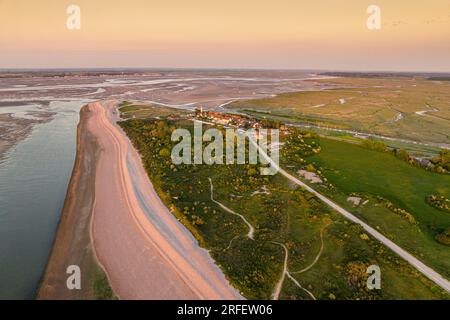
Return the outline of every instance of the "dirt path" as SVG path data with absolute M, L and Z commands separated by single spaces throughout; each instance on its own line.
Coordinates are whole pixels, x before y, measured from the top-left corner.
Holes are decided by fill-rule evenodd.
M 278 245 L 282 247 L 285 253 L 284 255 L 283 268 L 280 278 L 276 284 L 271 296 L 273 300 L 278 300 L 282 289 L 285 278 L 287 275 L 294 283 L 294 284 L 307 293 L 312 299 L 316 299 L 312 293 L 306 289 L 289 273 L 287 265 L 288 263 L 289 255 L 287 247 L 282 243 L 274 241 L 268 241 L 271 243 Z M 214 203 L 218 204 L 221 208 L 228 212 L 238 216 L 246 223 L 249 228 L 249 231 L 247 235 L 248 238 L 254 240 L 253 236 L 254 234 L 254 227 L 246 220 L 244 216 L 235 212 L 214 199 L 213 194 L 213 186 L 211 178 L 208 178 L 210 183 L 211 191 L 211 199 Z M 323 249 L 323 245 L 322 232 L 321 233 L 322 246 L 319 254 L 316 258 L 315 262 L 311 266 L 318 260 Z M 237 236 L 230 241 L 229 245 L 225 250 L 229 249 L 232 243 L 237 237 Z
M 247 234 L 247 237 L 252 240 L 254 240 L 254 233 L 255 229 L 254 228 L 247 220 L 244 216 L 230 209 L 221 203 L 215 200 L 213 196 L 213 184 L 211 178 L 208 178 L 210 183 L 211 196 L 211 200 L 218 205 L 224 210 L 228 212 L 241 218 L 246 225 L 248 226 L 249 230 Z
M 289 272 L 287 267 L 289 256 L 289 252 L 286 246 L 282 243 L 277 242 L 273 241 L 269 241 L 272 243 L 278 245 L 282 247 L 285 253 L 284 258 L 283 269 L 281 275 L 281 276 L 274 289 L 272 293 L 272 300 L 278 300 L 283 286 L 284 281 L 286 276 L 292 280 L 296 286 L 297 286 L 304 291 L 314 300 L 316 300 L 315 296 L 308 290 L 301 285 Z
M 284 256 L 283 268 L 280 279 L 279 280 L 275 286 L 274 290 L 272 293 L 272 300 L 278 300 L 285 278 L 287 271 L 288 254 L 288 250 L 286 246 L 284 244 L 277 242 L 271 241 L 271 243 L 277 244 L 283 248 L 285 253 Z
M 288 179 L 313 194 L 330 207 L 335 210 L 347 219 L 362 226 L 364 230 L 405 260 L 425 276 L 445 290 L 450 293 L 450 282 L 434 270 L 423 263 L 411 254 L 399 246 L 363 221 L 328 198 L 318 192 L 317 191 L 279 167 L 253 139 L 249 139 L 258 149 L 261 155 L 280 173 Z
M 294 283 L 295 284 L 304 291 L 314 300 L 316 300 L 316 297 L 308 290 L 302 286 L 301 285 L 288 271 L 287 274 L 287 275 Z
M 313 267 L 316 264 L 320 257 L 322 253 L 324 248 L 323 233 L 325 229 L 330 225 L 328 224 L 321 228 L 320 235 L 321 246 L 319 251 L 312 263 L 303 269 L 299 270 L 300 271 L 290 272 L 293 274 L 299 274 L 307 271 Z
M 92 113 L 87 129 L 97 138 L 101 149 L 96 173 L 95 196 L 92 229 L 92 238 L 99 261 L 104 266 L 114 292 L 122 299 L 233 299 L 242 298 L 238 292 L 230 286 L 220 269 L 216 266 L 206 250 L 199 247 L 197 242 L 193 237 L 165 206 L 159 198 L 146 174 L 139 156 L 121 129 L 116 125 L 117 115 L 115 102 L 91 103 L 88 110 Z

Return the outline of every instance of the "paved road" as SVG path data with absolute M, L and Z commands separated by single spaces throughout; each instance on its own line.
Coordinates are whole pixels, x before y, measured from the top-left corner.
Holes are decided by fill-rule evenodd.
M 255 140 L 251 139 L 251 142 L 256 146 L 263 157 L 280 173 L 291 181 L 312 193 L 330 207 L 338 212 L 349 220 L 360 225 L 371 235 L 397 254 L 409 263 L 424 275 L 449 293 L 450 293 L 450 282 L 434 270 L 423 263 L 411 254 L 399 246 L 376 230 L 331 200 L 287 172 L 281 168 L 268 156 L 266 152 L 259 147 Z
M 96 138 L 100 146 L 100 152 L 96 168 L 95 193 L 95 201 L 93 210 L 92 237 L 96 255 L 107 274 L 111 285 L 118 296 L 124 299 L 241 299 L 241 295 L 230 285 L 207 251 L 201 248 L 191 234 L 174 216 L 160 200 L 145 172 L 139 156 L 121 129 L 116 125 L 117 115 L 115 102 L 97 102 L 89 105 L 91 116 L 88 123 L 88 129 Z

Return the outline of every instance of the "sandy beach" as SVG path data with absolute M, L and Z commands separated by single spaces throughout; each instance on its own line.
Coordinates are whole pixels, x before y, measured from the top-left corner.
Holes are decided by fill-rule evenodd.
M 189 232 L 172 214 L 159 199 L 141 163 L 140 157 L 117 124 L 116 101 L 91 103 L 82 109 L 80 123 L 77 159 L 52 254 L 39 293 L 38 298 L 77 298 L 75 294 L 65 288 L 66 275 L 65 271 L 66 265 L 80 263 L 81 270 L 93 267 L 87 262 L 92 260 L 92 252 L 98 258 L 97 262 L 105 270 L 114 293 L 121 299 L 233 299 L 242 298 L 238 292 L 232 287 L 209 255 L 207 251 L 199 247 L 197 242 Z M 89 247 L 93 243 L 94 253 Z M 90 234 L 90 239 L 85 237 Z
M 95 259 L 90 238 L 90 226 L 91 216 L 95 195 L 95 170 L 99 152 L 98 145 L 95 138 L 87 129 L 87 124 L 91 115 L 87 107 L 83 107 L 80 112 L 80 120 L 77 130 L 77 152 L 75 162 L 57 232 L 50 257 L 37 295 L 38 299 L 88 299 L 93 297 L 92 286 L 96 272 L 100 272 Z M 68 290 L 66 284 L 67 275 L 66 270 L 69 265 L 79 265 L 82 273 L 81 290 Z

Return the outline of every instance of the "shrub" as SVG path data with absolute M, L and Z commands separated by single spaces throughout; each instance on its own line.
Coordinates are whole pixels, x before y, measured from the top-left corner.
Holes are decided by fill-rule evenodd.
M 164 148 L 159 151 L 159 155 L 163 157 L 169 157 L 171 153 L 170 152 L 168 149 Z
M 445 245 L 450 246 L 450 226 L 448 229 L 441 233 L 437 235 L 436 235 L 435 239 L 440 243 Z
M 384 152 L 388 151 L 388 147 L 387 146 L 384 142 L 375 140 L 373 139 L 367 139 L 363 141 L 362 145 L 366 148 L 373 150 Z
M 439 195 L 430 195 L 426 197 L 426 202 L 430 205 L 442 211 L 450 213 L 450 200 L 443 196 Z

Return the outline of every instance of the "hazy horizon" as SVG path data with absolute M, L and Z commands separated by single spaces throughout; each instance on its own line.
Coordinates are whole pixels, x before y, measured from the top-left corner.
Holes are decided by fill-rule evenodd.
M 227 68 L 217 67 L 123 67 L 117 66 L 119 67 L 34 67 L 26 68 L 18 67 L 6 68 L 0 67 L 0 72 L 50 72 L 55 72 L 70 71 L 74 72 L 79 71 L 90 71 L 94 72 L 109 71 L 122 71 L 126 72 L 143 71 L 222 71 L 268 71 L 291 72 L 314 72 L 319 74 L 322 73 L 360 73 L 375 74 L 379 73 L 394 74 L 425 74 L 423 75 L 436 74 L 449 75 L 450 71 L 432 71 L 426 70 L 422 71 L 414 70 L 405 70 L 401 71 L 397 70 L 371 70 L 331 69 L 313 69 L 307 68 L 303 69 L 299 68 L 268 68 L 246 67 L 237 68 L 231 67 Z
M 369 72 L 450 72 L 450 2 L 444 0 L 418 1 L 367 1 L 349 0 L 344 3 L 336 3 L 330 0 L 319 0 L 312 3 L 290 0 L 261 0 L 214 2 L 203 0 L 184 1 L 180 0 L 161 1 L 121 0 L 112 3 L 105 0 L 50 1 L 0 0 L 0 69 L 63 69 L 72 68 L 87 69 L 116 68 L 131 69 L 144 68 L 167 69 L 235 69 L 356 71 Z M 66 28 L 67 7 L 73 3 L 81 8 L 81 30 L 70 30 Z M 381 30 L 370 30 L 365 26 L 369 14 L 365 11 L 370 4 L 377 4 L 381 10 Z

